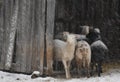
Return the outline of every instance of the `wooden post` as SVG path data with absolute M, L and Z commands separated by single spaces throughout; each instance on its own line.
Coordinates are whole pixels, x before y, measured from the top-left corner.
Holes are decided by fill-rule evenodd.
M 26 0 L 22 0 L 20 1 L 19 2 L 19 9 L 18 18 L 17 22 L 18 20 L 17 28 L 18 26 L 17 31 L 17 35 L 16 39 L 17 37 L 16 42 L 16 54 L 15 52 L 16 56 L 16 64 L 20 65 L 18 66 L 20 67 L 15 67 L 15 71 L 16 70 L 20 72 L 26 72 L 26 64 L 27 60 L 26 62 L 27 57 L 27 54 L 30 54 L 28 53 L 27 52 L 27 48 L 29 44 L 27 43 L 29 43 L 28 40 L 29 37 L 28 32 L 29 28 L 28 23 L 28 19 L 29 13 L 28 15 L 29 10 L 28 12 L 29 6 L 29 2 Z
M 4 67 L 4 62 L 5 58 L 4 60 L 3 49 L 3 39 L 4 35 L 3 37 L 4 30 L 4 26 L 3 28 L 4 24 L 3 25 L 4 21 L 3 23 L 4 19 L 4 11 L 3 13 L 4 8 L 3 4 L 4 4 L 2 0 L 2 5 L 0 11 L 1 11 L 0 14 L 0 21 L 1 19 L 0 26 L 0 69 L 3 69 Z
M 53 34 L 54 29 L 54 25 L 55 11 L 55 0 L 47 0 L 46 8 L 47 6 L 46 10 L 47 8 L 46 12 L 47 10 L 46 15 L 46 58 L 47 70 L 46 74 L 49 74 L 47 75 L 51 74 L 53 69 L 52 70 L 53 58 L 53 36 L 54 32 Z
M 9 39 L 7 52 L 6 56 L 5 69 L 8 70 L 11 68 L 12 60 L 13 54 L 14 50 L 13 52 L 14 48 L 15 35 L 16 31 L 17 23 L 18 9 L 18 0 L 16 0 L 15 7 L 14 5 L 13 16 L 12 14 L 10 21 L 11 19 L 10 24 L 10 30 Z
M 40 15 L 38 15 L 39 19 L 38 17 L 38 23 L 39 27 L 38 25 L 39 29 L 40 37 L 39 39 L 40 43 L 40 50 L 39 54 L 40 60 L 39 58 L 40 62 L 39 65 L 40 63 L 39 68 L 39 69 L 41 76 L 43 73 L 43 69 L 44 65 L 43 67 L 44 63 L 44 54 L 45 44 L 44 39 L 45 39 L 44 35 L 45 31 L 45 8 L 46 4 L 45 0 L 38 0 L 39 2 L 38 11 L 40 12 L 36 13 Z

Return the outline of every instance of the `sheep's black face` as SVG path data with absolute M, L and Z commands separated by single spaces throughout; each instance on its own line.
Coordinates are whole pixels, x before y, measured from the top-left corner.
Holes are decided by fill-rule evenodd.
M 93 29 L 91 29 L 90 33 L 86 36 L 88 39 L 90 44 L 97 40 L 100 40 L 101 38 L 100 34 L 100 30 L 97 28 Z

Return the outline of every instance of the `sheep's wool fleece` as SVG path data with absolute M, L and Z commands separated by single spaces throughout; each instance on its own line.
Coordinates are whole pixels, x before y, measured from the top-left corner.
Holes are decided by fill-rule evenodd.
M 101 47 L 106 50 L 108 50 L 107 46 L 100 40 L 96 41 L 91 44 L 91 47 L 95 46 L 93 47 L 97 46 L 95 47 Z

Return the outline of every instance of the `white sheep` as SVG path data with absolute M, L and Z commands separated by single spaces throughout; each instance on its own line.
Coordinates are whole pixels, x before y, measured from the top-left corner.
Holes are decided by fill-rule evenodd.
M 70 72 L 70 66 L 71 62 L 74 57 L 75 46 L 76 44 L 76 40 L 75 36 L 68 33 L 65 33 L 64 36 L 66 38 L 66 42 L 61 40 L 57 39 L 54 40 L 54 60 L 57 61 L 62 61 L 62 63 L 63 63 L 66 74 L 66 78 L 70 78 L 71 77 Z
M 91 76 L 90 75 L 90 70 L 91 56 L 91 49 L 89 44 L 85 41 L 81 40 L 82 41 L 78 41 L 77 43 L 75 55 L 76 64 L 77 66 L 78 72 L 78 74 L 81 67 L 82 69 L 82 67 L 87 69 L 87 77 Z

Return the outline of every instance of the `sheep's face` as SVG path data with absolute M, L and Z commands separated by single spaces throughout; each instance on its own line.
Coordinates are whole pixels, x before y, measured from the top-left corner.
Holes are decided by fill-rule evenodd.
M 77 44 L 77 47 L 83 47 L 84 44 L 80 42 Z
M 87 47 L 88 45 L 84 42 L 78 42 L 77 47 L 82 48 L 83 47 Z
M 71 43 L 75 42 L 74 43 L 76 42 L 76 38 L 75 35 L 69 35 L 71 34 L 67 35 L 66 39 L 67 37 L 67 42 Z
M 69 36 L 69 32 L 63 32 L 63 40 L 66 41 L 67 39 L 68 34 Z

